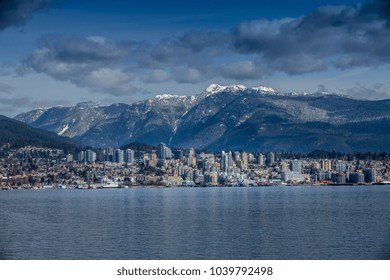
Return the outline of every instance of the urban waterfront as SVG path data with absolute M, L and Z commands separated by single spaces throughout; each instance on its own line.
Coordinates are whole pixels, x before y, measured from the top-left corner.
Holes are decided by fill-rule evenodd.
M 23 190 L 12 192 L 0 192 L 0 259 L 281 259 L 390 259 L 390 186 L 273 186 L 256 188 L 141 188 L 94 190 L 45 190 L 41 191 Z
M 14 149 L 7 144 L 0 148 L 0 185 L 2 190 L 25 189 L 70 188 L 106 188 L 158 186 L 162 187 L 227 186 L 315 185 L 343 185 L 348 184 L 383 185 L 390 184 L 390 159 L 388 153 L 342 153 L 319 151 L 306 154 L 296 154 L 280 152 L 262 152 L 232 151 L 209 152 L 196 150 L 192 148 L 182 149 L 178 148 L 172 149 L 161 143 L 156 147 L 150 146 L 145 150 L 120 149 L 108 148 L 94 150 L 90 149 L 84 150 L 77 153 L 67 153 L 63 150 L 30 146 Z

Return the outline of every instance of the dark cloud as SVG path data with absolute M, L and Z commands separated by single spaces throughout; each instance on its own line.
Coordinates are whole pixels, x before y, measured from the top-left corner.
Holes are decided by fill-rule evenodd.
M 50 50 L 51 59 L 68 63 L 96 63 L 111 64 L 111 62 L 116 62 L 125 58 L 128 54 L 139 46 L 139 43 L 128 41 L 116 41 L 97 36 L 81 37 L 72 36 L 72 37 L 56 35 L 46 35 L 39 39 L 38 44 L 41 48 Z
M 374 1 L 369 1 L 362 6 L 360 13 L 362 16 L 366 16 L 369 18 L 375 17 L 379 16 L 388 20 L 390 19 L 390 1 L 388 0 L 376 0 Z
M 214 69 L 215 60 L 225 55 L 230 52 L 229 47 L 231 40 L 231 35 L 227 33 L 215 32 L 192 31 L 186 33 L 179 37 L 164 39 L 154 45 L 146 45 L 141 49 L 134 58 L 139 68 L 147 71 L 148 73 L 143 80 L 146 82 L 161 82 L 173 80 L 179 83 L 197 83 L 205 79 L 213 78 L 217 73 Z
M 279 72 L 294 75 L 325 71 L 332 68 L 344 70 L 356 67 L 377 67 L 390 63 L 390 1 L 377 0 L 355 5 L 325 6 L 319 7 L 307 15 L 297 18 L 287 18 L 276 20 L 256 20 L 241 23 L 231 32 L 191 31 L 177 37 L 164 38 L 155 43 L 126 40 L 112 40 L 100 37 L 44 36 L 38 42 L 39 48 L 27 58 L 26 64 L 36 71 L 63 81 L 69 81 L 78 86 L 88 88 L 94 92 L 105 92 L 115 96 L 130 95 L 140 91 L 132 85 L 137 81 L 148 83 L 160 83 L 170 81 L 181 83 L 195 83 L 217 77 L 221 77 L 238 80 L 255 80 Z
M 244 61 L 234 62 L 221 65 L 219 71 L 222 76 L 228 78 L 232 78 L 238 80 L 244 80 L 257 79 L 262 77 L 266 74 L 268 74 L 267 70 L 262 67 L 261 63 L 256 63 L 252 61 L 246 60 Z
M 347 89 L 343 90 L 343 93 L 350 96 L 358 99 L 362 99 L 377 100 L 386 99 L 390 98 L 390 88 L 381 83 L 375 84 L 369 87 L 357 83 L 354 87 Z
M 214 58 L 219 57 L 227 52 L 231 37 L 228 33 L 191 31 L 177 38 L 164 39 L 154 45 L 145 45 L 138 54 L 137 61 L 139 66 L 143 68 L 162 69 L 168 67 L 186 66 L 201 70 L 205 64 L 210 64 Z
M 0 0 L 0 31 L 10 26 L 23 24 L 29 17 L 33 13 L 40 10 L 47 8 L 52 0 Z
M 39 48 L 26 58 L 26 64 L 36 71 L 45 74 L 62 81 L 69 81 L 78 86 L 88 88 L 94 92 L 103 92 L 118 96 L 139 93 L 139 90 L 132 85 L 135 78 L 147 83 L 159 83 L 172 80 L 182 83 L 197 83 L 205 77 L 210 77 L 214 75 L 211 67 L 213 59 L 222 55 L 222 49 L 227 49 L 229 35 L 215 32 L 191 32 L 176 38 L 164 39 L 154 45 L 146 42 L 126 41 L 111 40 L 106 38 L 94 36 L 84 37 L 53 35 L 42 37 L 38 43 Z
M 272 58 L 262 58 L 263 63 L 267 65 L 271 69 L 282 72 L 284 72 L 290 75 L 296 75 L 313 72 L 325 71 L 327 68 L 325 60 L 320 58 L 319 56 L 313 55 L 309 53 L 296 53 L 298 54 L 293 54 L 286 57 L 279 57 L 271 59 Z
M 373 1 L 362 5 L 350 6 L 321 6 L 308 15 L 295 19 L 284 19 L 276 21 L 263 20 L 244 22 L 238 26 L 233 33 L 235 50 L 243 54 L 256 54 L 261 62 L 267 65 L 270 71 L 280 71 L 292 75 L 297 75 L 303 73 L 325 71 L 330 66 L 344 70 L 348 68 L 363 66 L 368 67 L 377 66 L 390 63 L 390 30 L 386 23 L 389 16 L 390 1 Z
M 26 60 L 26 64 L 33 68 L 37 72 L 44 73 L 52 77 L 62 81 L 69 81 L 78 86 L 88 88 L 93 92 L 105 92 L 114 95 L 129 95 L 136 92 L 136 88 L 130 84 L 134 77 L 129 69 L 123 66 L 124 61 L 138 48 L 139 44 L 135 42 L 115 41 L 100 37 L 93 36 L 88 37 L 48 36 L 44 36 L 39 42 L 40 48 L 33 52 Z
M 177 45 L 190 50 L 194 52 L 199 52 L 203 51 L 207 49 L 211 49 L 214 47 L 223 48 L 231 39 L 229 34 L 220 32 L 211 32 L 191 31 L 181 36 L 177 41 Z

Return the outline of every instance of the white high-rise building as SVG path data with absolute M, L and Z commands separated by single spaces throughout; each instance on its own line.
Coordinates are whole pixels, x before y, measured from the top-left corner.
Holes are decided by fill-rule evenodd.
M 233 161 L 232 154 L 231 152 L 227 153 L 226 154 L 223 150 L 222 152 L 221 159 L 221 171 L 227 173 L 229 173 L 233 165 Z
M 78 153 L 78 157 L 77 158 L 79 162 L 84 162 L 85 160 L 85 151 L 81 151 Z
M 134 154 L 134 150 L 130 149 L 127 149 L 125 152 L 124 157 L 124 161 L 127 163 L 133 163 L 135 160 Z
M 162 142 L 158 144 L 157 149 L 157 155 L 159 159 L 169 159 L 173 158 L 171 149 L 164 144 Z
M 87 150 L 85 153 L 85 161 L 89 163 L 91 163 L 95 162 L 97 157 L 96 152 L 95 152 L 91 150 Z
M 265 158 L 264 154 L 260 153 L 258 155 L 258 161 L 257 161 L 259 165 L 265 165 Z

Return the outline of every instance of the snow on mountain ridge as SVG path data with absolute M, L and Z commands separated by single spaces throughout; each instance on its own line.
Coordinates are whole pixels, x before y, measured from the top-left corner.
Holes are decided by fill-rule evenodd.
M 225 91 L 233 91 L 231 92 L 243 91 L 247 89 L 247 87 L 242 85 L 235 85 L 235 84 L 227 86 L 223 86 L 218 84 L 211 84 L 204 90 L 203 95 L 204 93 L 205 97 L 218 93 Z
M 69 125 L 67 123 L 62 129 L 61 131 L 57 133 L 57 134 L 61 136 L 69 129 Z
M 257 91 L 272 93 L 275 93 L 275 90 L 273 88 L 265 86 L 257 86 L 255 87 L 250 88 Z
M 212 95 L 215 94 L 226 91 L 233 92 L 241 92 L 249 90 L 250 91 L 254 91 L 264 93 L 271 93 L 273 94 L 277 92 L 273 89 L 273 88 L 265 86 L 247 87 L 243 85 L 238 85 L 234 84 L 232 85 L 224 86 L 217 84 L 211 84 L 203 91 L 202 95 L 204 98 Z
M 163 94 L 161 95 L 156 95 L 155 98 L 160 100 L 169 99 L 178 98 L 182 99 L 187 98 L 187 96 L 183 96 L 168 94 Z
M 49 107 L 47 108 L 37 108 L 29 112 L 19 114 L 14 118 L 16 119 L 26 123 L 29 124 L 35 121 L 43 115 L 46 111 L 50 109 Z
M 72 137 L 84 144 L 93 147 L 118 147 L 130 142 L 143 142 L 153 144 L 163 142 L 175 147 L 207 147 L 211 149 L 234 149 L 242 147 L 253 149 L 281 149 L 279 148 L 309 150 L 335 148 L 350 150 L 370 147 L 368 140 L 377 141 L 376 135 L 387 129 L 390 116 L 390 100 L 377 102 L 357 101 L 334 94 L 328 95 L 324 93 L 293 93 L 276 91 L 269 87 L 261 86 L 251 88 L 239 85 L 224 86 L 212 84 L 199 94 L 184 96 L 169 94 L 163 94 L 144 100 L 128 104 L 124 103 L 116 103 L 106 106 L 91 107 L 84 103 L 71 107 L 36 110 L 14 117 L 33 126 L 55 132 L 63 136 Z M 388 143 L 374 142 L 379 144 L 378 149 L 388 149 Z M 357 136 L 355 143 L 350 142 L 355 132 Z M 331 139 L 323 145 L 323 142 L 330 135 Z M 371 128 L 365 131 L 368 121 Z

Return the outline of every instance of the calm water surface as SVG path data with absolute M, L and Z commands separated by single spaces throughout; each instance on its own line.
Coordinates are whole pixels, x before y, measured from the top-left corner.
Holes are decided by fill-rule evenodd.
M 190 188 L 83 190 L 0 191 L 0 259 L 390 259 L 390 187 L 383 186 L 367 187 L 277 187 L 255 188 Z

